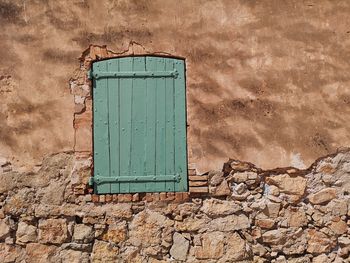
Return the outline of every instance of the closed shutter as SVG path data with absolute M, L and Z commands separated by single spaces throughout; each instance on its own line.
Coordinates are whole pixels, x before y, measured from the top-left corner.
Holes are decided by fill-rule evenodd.
M 171 58 L 147 56 L 127 57 L 110 59 L 93 63 L 90 75 L 93 80 L 93 123 L 94 145 L 94 174 L 92 180 L 95 192 L 100 194 L 109 193 L 162 192 L 169 191 L 187 191 L 186 113 L 185 86 L 185 65 L 183 60 Z

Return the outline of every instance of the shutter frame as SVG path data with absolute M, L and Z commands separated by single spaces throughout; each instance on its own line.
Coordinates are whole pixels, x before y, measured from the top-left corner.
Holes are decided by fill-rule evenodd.
M 165 57 L 141 56 L 133 57 L 114 58 L 94 63 L 88 75 L 93 81 L 94 174 L 88 183 L 93 186 L 96 194 L 119 193 L 188 191 L 187 166 L 186 120 L 185 65 L 184 60 Z

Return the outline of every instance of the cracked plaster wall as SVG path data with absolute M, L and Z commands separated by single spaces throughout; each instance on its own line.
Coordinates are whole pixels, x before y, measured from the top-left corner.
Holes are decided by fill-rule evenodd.
M 217 169 L 228 156 L 254 163 L 266 169 L 284 166 L 308 167 L 318 157 L 334 152 L 339 147 L 349 145 L 350 137 L 348 132 L 350 124 L 349 106 L 350 96 L 348 86 L 350 82 L 349 71 L 350 3 L 346 1 L 200 1 L 33 1 L 12 1 L 0 0 L 1 39 L 0 44 L 0 158 L 12 163 L 19 169 L 27 170 L 40 163 L 43 156 L 52 153 L 72 150 L 74 145 L 73 114 L 75 105 L 67 83 L 80 64 L 77 59 L 90 44 L 105 45 L 118 54 L 127 50 L 131 40 L 140 44 L 149 52 L 162 52 L 187 58 L 188 135 L 190 162 L 196 163 L 199 171 Z

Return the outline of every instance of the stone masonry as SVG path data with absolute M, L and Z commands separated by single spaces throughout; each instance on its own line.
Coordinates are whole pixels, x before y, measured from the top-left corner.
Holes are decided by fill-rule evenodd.
M 77 192 L 75 187 L 78 181 L 90 175 L 92 163 L 90 159 L 81 158 L 72 152 L 60 153 L 46 157 L 36 170 L 29 173 L 22 173 L 6 168 L 0 174 L 0 262 L 194 262 L 349 262 L 350 242 L 350 150 L 342 150 L 335 154 L 318 160 L 308 170 L 300 170 L 293 168 L 277 169 L 268 171 L 260 169 L 249 163 L 231 159 L 224 164 L 222 171 L 211 171 L 202 177 L 207 179 L 210 193 L 175 193 L 116 195 L 116 199 L 111 196 L 96 196 L 88 192 Z

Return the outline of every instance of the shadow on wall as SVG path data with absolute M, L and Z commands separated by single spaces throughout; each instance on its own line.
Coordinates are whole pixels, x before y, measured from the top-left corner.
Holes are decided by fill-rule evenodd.
M 18 147 L 18 135 L 24 135 L 31 134 L 35 130 L 45 128 L 48 132 L 52 128 L 51 123 L 56 118 L 60 116 L 60 114 L 55 108 L 55 102 L 53 100 L 35 104 L 31 102 L 25 98 L 18 98 L 19 102 L 15 103 L 11 103 L 7 104 L 7 108 L 4 112 L 0 112 L 0 141 L 6 145 L 12 148 Z M 11 125 L 11 121 L 8 116 L 7 112 L 11 112 L 11 118 L 19 119 L 23 119 L 23 121 L 16 121 L 16 125 Z

